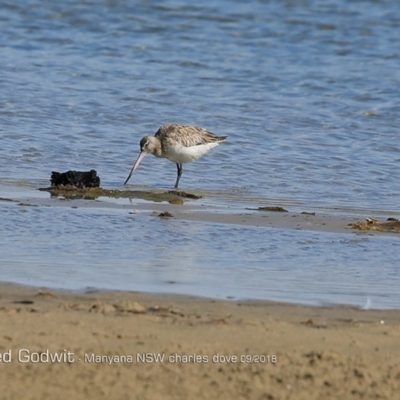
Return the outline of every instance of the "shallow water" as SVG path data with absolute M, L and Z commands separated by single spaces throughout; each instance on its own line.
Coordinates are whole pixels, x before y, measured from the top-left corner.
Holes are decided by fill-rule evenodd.
M 385 308 L 400 308 L 399 296 L 398 235 L 358 233 L 351 231 L 347 233 L 248 226 L 226 223 L 164 219 L 153 216 L 150 210 L 160 208 L 163 204 L 125 199 L 102 201 L 84 201 L 52 200 L 52 202 L 28 201 L 21 198 L 21 202 L 0 201 L 2 217 L 0 275 L 2 280 L 32 285 L 81 290 L 87 287 L 110 289 L 187 294 L 221 298 L 277 300 L 317 305 L 332 304 L 349 304 L 360 307 Z M 217 206 L 191 201 L 186 209 L 189 214 L 206 210 L 216 212 L 220 210 Z M 244 212 L 243 208 L 231 201 L 230 213 Z M 144 203 L 150 207 L 146 210 L 137 206 Z M 25 190 L 25 194 L 34 194 L 32 190 Z M 171 206 L 180 209 L 184 206 Z
M 139 151 L 140 137 L 154 133 L 163 122 L 195 123 L 230 139 L 198 162 L 186 166 L 181 182 L 182 188 L 216 194 L 205 202 L 225 204 L 224 197 L 269 199 L 318 207 L 377 211 L 397 211 L 400 154 L 398 89 L 400 84 L 398 27 L 400 22 L 396 0 L 376 1 L 233 1 L 191 3 L 183 1 L 157 2 L 76 1 L 50 2 L 27 0 L 3 3 L 0 10 L 2 69 L 0 84 L 0 181 L 19 190 L 15 183 L 44 186 L 52 171 L 97 169 L 105 188 L 121 187 Z M 188 223 L 201 237 L 196 241 L 183 222 L 164 222 L 139 216 L 140 230 L 117 211 L 86 211 L 25 208 L 1 202 L 1 279 L 67 287 L 100 286 L 224 296 L 228 295 L 297 301 L 362 303 L 368 295 L 378 296 L 377 306 L 399 307 L 398 300 L 394 297 L 396 238 L 373 236 L 353 244 L 351 235 L 318 234 L 305 232 L 249 228 L 234 229 L 216 224 Z M 134 187 L 171 188 L 175 180 L 176 167 L 167 161 L 147 156 L 129 183 Z M 132 264 L 139 272 L 132 288 Z M 310 239 L 314 244 L 304 251 L 304 246 Z M 84 237 L 92 238 L 86 247 Z M 67 249 L 57 244 L 66 241 Z

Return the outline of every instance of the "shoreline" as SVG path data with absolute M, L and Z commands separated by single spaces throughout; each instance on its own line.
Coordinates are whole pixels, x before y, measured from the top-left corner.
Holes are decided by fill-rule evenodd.
M 30 382 L 31 397 L 87 398 L 89 392 L 97 398 L 130 398 L 134 396 L 146 399 L 223 398 L 287 398 L 292 399 L 343 398 L 395 398 L 400 388 L 400 363 L 397 356 L 400 310 L 361 310 L 349 307 L 313 307 L 263 301 L 222 301 L 188 296 L 160 295 L 124 292 L 92 292 L 84 294 L 19 286 L 7 283 L 0 283 L 1 344 L 0 381 L 5 389 L 5 399 L 12 398 L 19 392 L 21 381 Z M 8 353 L 12 359 L 7 362 Z
M 250 202 L 239 205 L 234 201 L 225 207 L 201 203 L 201 200 L 187 201 L 177 204 L 170 204 L 164 201 L 150 201 L 136 198 L 137 204 L 120 204 L 116 202 L 105 201 L 100 199 L 83 199 L 25 197 L 17 198 L 1 197 L 0 202 L 5 203 L 14 203 L 21 207 L 51 207 L 55 208 L 110 209 L 125 211 L 130 214 L 143 213 L 149 213 L 149 217 L 159 217 L 164 216 L 181 220 L 190 221 L 258 227 L 335 233 L 358 234 L 397 235 L 400 231 L 400 222 L 387 222 L 387 219 L 397 220 L 398 213 L 386 211 L 369 210 L 349 210 L 331 209 L 316 207 L 301 207 L 284 203 L 284 211 L 271 211 L 254 208 L 254 204 Z M 269 206 L 265 208 L 281 208 L 279 200 L 274 202 L 270 199 L 264 203 Z M 367 223 L 367 218 L 375 221 L 378 225 Z M 255 204 L 262 204 L 258 200 Z M 378 217 L 380 221 L 374 219 Z
M 31 290 L 51 292 L 75 296 L 85 296 L 92 295 L 107 296 L 107 294 L 119 294 L 148 296 L 162 299 L 163 298 L 182 299 L 186 300 L 191 298 L 201 301 L 249 304 L 270 304 L 294 307 L 302 307 L 320 309 L 333 309 L 340 308 L 357 310 L 362 311 L 393 312 L 400 311 L 400 308 L 386 307 L 388 308 L 377 308 L 373 307 L 373 302 L 367 297 L 364 304 L 339 303 L 327 302 L 313 303 L 289 301 L 277 299 L 243 297 L 228 295 L 224 297 L 216 297 L 194 293 L 167 291 L 124 289 L 120 289 L 90 286 L 83 288 L 72 289 L 72 288 L 55 287 L 44 284 L 32 284 L 9 281 L 0 281 L 0 290 L 8 287 L 13 288 Z

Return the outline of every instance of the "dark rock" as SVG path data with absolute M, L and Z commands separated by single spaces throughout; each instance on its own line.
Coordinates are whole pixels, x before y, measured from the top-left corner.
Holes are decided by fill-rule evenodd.
M 100 186 L 100 179 L 97 175 L 97 173 L 94 169 L 88 172 L 76 171 L 70 171 L 72 170 L 62 173 L 57 172 L 53 171 L 51 177 L 51 187 L 68 186 L 73 186 L 77 188 L 91 188 Z

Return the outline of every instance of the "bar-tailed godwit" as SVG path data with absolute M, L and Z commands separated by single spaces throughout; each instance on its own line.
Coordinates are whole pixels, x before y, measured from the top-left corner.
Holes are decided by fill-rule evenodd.
M 194 161 L 228 139 L 226 136 L 217 136 L 210 132 L 202 128 L 187 125 L 169 124 L 161 126 L 154 136 L 146 136 L 141 139 L 140 144 L 140 153 L 130 172 L 130 173 L 124 184 L 126 185 L 131 176 L 145 156 L 146 154 L 150 153 L 159 158 L 165 158 L 177 164 L 177 177 L 174 188 L 178 188 L 179 181 L 183 172 L 182 164 Z

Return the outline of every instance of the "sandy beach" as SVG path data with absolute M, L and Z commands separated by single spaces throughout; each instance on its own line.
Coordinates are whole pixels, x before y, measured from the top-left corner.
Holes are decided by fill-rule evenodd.
M 27 388 L 24 394 L 25 399 L 57 398 L 170 399 L 323 399 L 395 399 L 400 389 L 400 363 L 398 357 L 398 348 L 400 328 L 400 312 L 396 310 L 362 310 L 345 307 L 324 308 L 265 302 L 218 301 L 200 298 L 119 292 L 95 292 L 80 294 L 44 289 L 21 287 L 3 282 L 1 286 L 0 305 L 1 320 L 0 375 L 3 399 L 13 399 L 21 396 L 21 386 Z

